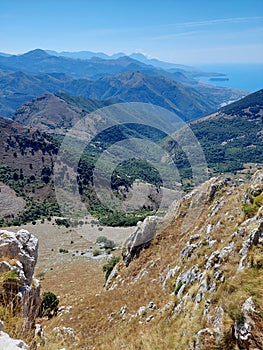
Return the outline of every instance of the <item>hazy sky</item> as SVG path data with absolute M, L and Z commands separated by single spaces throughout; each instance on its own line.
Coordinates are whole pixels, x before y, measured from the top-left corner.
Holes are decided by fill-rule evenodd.
M 61 51 L 76 51 L 87 50 L 96 52 L 101 51 L 110 54 L 118 52 L 130 53 L 140 51 L 150 56 L 178 63 L 183 63 L 254 62 L 263 62 L 263 0 L 130 0 L 17 0 L 0 0 L 0 52 L 21 53 L 37 48 L 50 49 Z

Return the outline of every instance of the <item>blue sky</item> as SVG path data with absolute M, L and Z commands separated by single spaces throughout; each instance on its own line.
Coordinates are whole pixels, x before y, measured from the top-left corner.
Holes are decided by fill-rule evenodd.
M 140 51 L 151 57 L 155 57 L 168 61 L 185 64 L 216 63 L 228 63 L 263 62 L 263 0 L 257 0 L 165 0 L 136 0 L 130 1 L 104 0 L 0 0 L 0 52 L 21 53 L 37 48 L 50 49 L 61 51 L 79 51 L 83 50 L 100 51 L 110 54 L 118 52 L 130 53 Z

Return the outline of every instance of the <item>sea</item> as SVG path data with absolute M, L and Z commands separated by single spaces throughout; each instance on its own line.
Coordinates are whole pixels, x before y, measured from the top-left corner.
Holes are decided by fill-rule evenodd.
M 195 65 L 195 67 L 205 72 L 213 72 L 223 74 L 226 76 L 219 76 L 207 77 L 199 76 L 198 79 L 213 85 L 220 86 L 253 92 L 257 91 L 263 88 L 263 63 L 257 63 L 255 64 L 248 63 L 244 64 L 217 64 Z

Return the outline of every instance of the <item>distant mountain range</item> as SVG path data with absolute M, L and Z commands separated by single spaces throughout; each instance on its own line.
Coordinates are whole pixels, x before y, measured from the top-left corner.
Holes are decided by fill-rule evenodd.
M 7 76 L 15 79 L 15 85 L 12 80 L 6 80 L 5 86 L 1 88 L 4 91 L 13 87 L 16 91 L 20 88 L 20 94 L 15 93 L 13 102 L 20 105 L 21 98 L 26 97 L 22 94 L 27 92 L 27 97 L 33 97 L 35 91 L 38 95 L 47 91 L 55 92 L 58 91 L 63 91 L 67 94 L 61 97 L 64 98 L 68 94 L 86 97 L 82 101 L 85 106 L 81 106 L 78 113 L 81 115 L 82 108 L 86 113 L 92 111 L 86 109 L 85 100 L 87 97 L 91 105 L 99 108 L 115 102 L 136 102 L 151 103 L 163 107 L 172 111 L 184 121 L 191 120 L 216 109 L 221 101 L 221 99 L 212 95 L 209 100 L 206 95 L 191 87 L 180 84 L 163 77 L 152 77 L 133 71 L 131 72 L 126 72 L 116 76 L 102 78 L 96 81 L 92 81 L 83 79 L 73 80 L 66 76 L 62 75 L 40 75 L 36 76 L 28 75 L 20 72 Z M 54 123 L 54 128 L 57 128 L 60 123 L 55 123 L 55 119 L 59 120 L 60 110 L 60 103 L 55 105 L 50 93 L 41 97 L 31 100 L 20 106 L 14 114 L 13 118 L 17 121 L 22 123 L 26 120 L 31 120 L 30 125 L 34 125 L 37 119 L 37 125 L 50 123 L 51 119 Z M 63 111 L 64 120 L 68 121 L 71 114 L 71 107 Z M 74 99 L 67 96 L 65 102 L 71 104 Z M 229 93 L 228 98 L 233 97 L 233 91 L 225 91 L 224 94 Z M 68 125 L 74 125 L 74 117 Z M 241 96 L 237 93 L 235 97 Z M 49 121 L 45 120 L 46 116 Z
M 49 55 L 48 53 L 39 49 L 37 49 L 21 55 L 1 56 L 0 54 L 0 69 L 8 71 L 20 70 L 24 72 L 36 74 L 45 73 L 63 73 L 69 75 L 74 78 L 86 78 L 94 80 L 109 75 L 113 75 L 132 70 L 136 70 L 143 73 L 155 76 L 162 75 L 178 81 L 178 79 L 192 84 L 196 84 L 196 81 L 184 75 L 183 72 L 170 72 L 163 69 L 154 67 L 127 56 L 122 56 L 113 59 L 109 58 L 92 57 L 88 59 L 82 60 L 69 57 Z
M 49 134 L 63 134 L 76 121 L 85 116 L 96 108 L 106 106 L 105 102 L 69 96 L 65 94 L 45 94 L 21 106 L 13 117 L 26 125 L 21 124 L 8 118 L 0 118 L 0 137 L 2 146 L 0 152 L 1 161 L 0 170 L 0 181 L 14 190 L 19 197 L 23 197 L 26 201 L 26 207 L 19 215 L 19 220 L 13 223 L 30 221 L 42 216 L 48 216 L 55 213 L 59 213 L 55 200 L 53 184 L 53 168 L 60 145 L 61 136 L 51 135 Z M 243 169 L 246 164 L 263 164 L 262 128 L 263 108 L 263 89 L 236 102 L 224 107 L 217 112 L 203 118 L 198 119 L 190 123 L 191 128 L 202 146 L 211 173 L 226 172 L 235 172 Z M 78 170 L 79 186 L 84 199 L 91 207 L 96 201 L 91 188 L 92 163 L 96 160 L 104 146 L 109 142 L 116 142 L 126 134 L 121 130 L 113 130 L 113 134 L 106 134 L 100 139 L 98 149 L 90 146 L 85 156 L 81 161 Z M 191 172 L 186 169 L 189 164 L 182 157 L 182 151 L 178 152 L 178 146 L 169 140 L 162 139 L 165 135 L 149 133 L 138 129 L 141 135 L 145 134 L 165 144 L 182 176 L 191 176 Z M 91 130 L 91 136 L 96 134 L 96 124 L 90 120 Z M 123 168 L 124 179 L 118 183 L 123 185 L 128 178 L 125 174 L 129 169 Z M 9 221 L 15 219 L 11 216 L 3 219 Z M 144 174 L 154 179 L 153 174 L 148 173 Z M 135 129 L 130 131 L 136 136 L 137 131 Z M 50 133 L 43 133 L 43 130 Z
M 0 56 L 0 115 L 11 117 L 17 108 L 22 104 L 42 94 L 61 92 L 75 96 L 81 96 L 92 99 L 114 102 L 145 102 L 155 104 L 173 111 L 184 120 L 191 120 L 210 113 L 231 100 L 236 100 L 247 94 L 246 92 L 232 89 L 222 88 L 200 83 L 185 71 L 178 71 L 172 72 L 149 65 L 129 57 L 120 57 L 116 59 L 104 59 L 95 57 L 87 60 L 83 60 L 49 55 L 45 51 L 37 49 L 22 55 Z
M 180 64 L 171 63 L 162 61 L 155 58 L 149 58 L 143 54 L 138 52 L 128 55 L 124 53 L 120 52 L 112 55 L 108 55 L 102 52 L 81 51 L 77 52 L 58 52 L 51 50 L 45 50 L 49 55 L 68 57 L 70 58 L 86 60 L 95 57 L 101 58 L 106 60 L 109 59 L 115 59 L 126 56 L 146 64 L 148 65 L 152 65 L 159 68 L 166 69 L 174 69 L 183 70 L 191 72 L 195 72 L 197 69 L 191 66 Z

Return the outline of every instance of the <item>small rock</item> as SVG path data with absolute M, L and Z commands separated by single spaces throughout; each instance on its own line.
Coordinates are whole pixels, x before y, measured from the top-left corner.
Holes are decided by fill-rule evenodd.
M 141 317 L 145 315 L 147 311 L 145 306 L 142 306 L 138 309 L 137 314 L 137 315 Z
M 168 270 L 165 277 L 162 285 L 162 289 L 165 289 L 167 281 L 171 278 L 174 278 L 175 274 L 179 271 L 180 267 L 179 266 L 175 266 L 174 268 Z
M 151 315 L 146 318 L 146 322 L 150 322 L 154 317 L 155 316 Z
M 155 310 L 157 307 L 155 303 L 151 301 L 150 303 L 149 301 L 148 308 L 150 310 Z
M 127 306 L 125 305 L 121 307 L 120 310 L 120 314 L 123 320 L 124 319 L 126 318 L 126 314 Z

